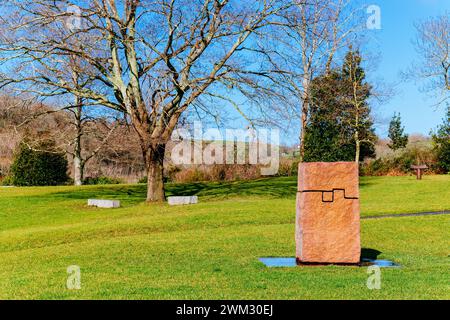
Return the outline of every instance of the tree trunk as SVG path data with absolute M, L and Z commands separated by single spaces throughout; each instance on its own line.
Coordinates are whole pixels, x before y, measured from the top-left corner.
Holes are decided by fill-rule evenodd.
M 355 161 L 358 165 L 360 160 L 361 146 L 360 127 L 360 110 L 358 101 L 357 88 L 356 82 L 354 82 L 354 92 L 355 112 L 356 110 L 355 117 L 355 129 L 356 127 L 355 136 L 356 149 L 355 156 Z
M 74 168 L 74 184 L 75 186 L 79 186 L 83 185 L 84 175 L 84 166 L 81 158 L 75 155 L 74 158 L 73 162 Z
M 300 147 L 300 162 L 304 162 L 305 150 L 305 141 L 307 124 L 309 111 L 309 88 L 310 84 L 309 77 L 305 76 L 304 75 L 303 84 L 303 90 L 304 90 L 302 98 L 301 122 Z
M 307 97 L 303 102 L 302 108 L 301 123 L 300 147 L 300 162 L 304 162 L 305 150 L 305 139 L 306 135 L 307 119 L 308 116 L 309 102 Z
M 74 158 L 73 162 L 74 168 L 74 185 L 79 186 L 83 185 L 84 173 L 84 162 L 82 158 L 82 145 L 81 138 L 83 134 L 82 119 L 82 103 L 81 98 L 77 97 L 75 102 L 77 106 L 75 110 L 75 125 L 77 130 L 75 139 L 74 144 Z
M 165 198 L 164 177 L 164 161 L 166 145 L 164 144 L 159 144 L 156 146 L 144 151 L 144 156 L 147 172 L 147 180 L 148 184 L 147 189 L 147 202 L 163 202 L 167 199 Z
M 357 131 L 355 134 L 356 149 L 355 156 L 355 161 L 358 165 L 360 161 L 361 143 L 361 142 L 359 138 L 359 134 Z

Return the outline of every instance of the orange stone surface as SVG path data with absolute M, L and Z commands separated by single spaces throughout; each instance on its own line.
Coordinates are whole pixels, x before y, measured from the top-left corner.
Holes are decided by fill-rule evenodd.
M 360 240 L 359 178 L 358 164 L 351 162 L 340 162 L 336 163 L 300 163 L 299 168 L 299 178 L 297 200 L 296 233 L 296 256 L 299 263 L 326 264 L 356 264 L 360 262 L 361 249 Z

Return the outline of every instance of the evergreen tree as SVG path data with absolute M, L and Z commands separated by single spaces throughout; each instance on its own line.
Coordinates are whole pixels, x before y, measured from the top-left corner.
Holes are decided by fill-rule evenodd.
M 354 156 L 354 146 L 351 142 L 351 136 L 348 135 L 348 130 L 343 126 L 344 122 L 342 118 L 343 113 L 338 98 L 340 94 L 341 77 L 339 72 L 333 71 L 328 74 L 316 78 L 312 83 L 311 90 L 312 102 L 311 100 L 310 113 L 305 138 L 305 162 L 324 162 L 351 161 Z
M 391 141 L 392 142 L 388 144 L 388 147 L 394 151 L 401 149 L 406 147 L 408 143 L 409 137 L 407 134 L 404 134 L 404 127 L 402 127 L 401 118 L 400 114 L 394 114 L 394 116 L 390 123 L 389 130 L 389 135 L 388 135 Z
M 65 184 L 68 180 L 67 172 L 68 168 L 68 163 L 65 154 L 56 150 L 55 145 L 53 141 L 46 141 L 41 143 L 40 143 L 33 149 L 25 142 L 21 143 L 17 152 L 11 169 L 12 175 L 12 184 L 18 186 L 51 186 Z
M 370 109 L 367 100 L 370 96 L 370 86 L 364 82 L 365 76 L 364 71 L 361 65 L 361 59 L 358 53 L 350 52 L 347 56 L 342 69 L 332 71 L 313 80 L 311 87 L 311 105 L 305 139 L 305 162 L 322 161 L 326 162 L 345 161 L 362 161 L 365 157 L 375 157 L 374 144 L 377 140 L 370 115 Z
M 437 133 L 433 135 L 434 148 L 436 153 L 438 165 L 440 169 L 447 173 L 450 173 L 450 104 L 447 108 L 447 112 L 446 117 L 443 124 L 439 127 Z

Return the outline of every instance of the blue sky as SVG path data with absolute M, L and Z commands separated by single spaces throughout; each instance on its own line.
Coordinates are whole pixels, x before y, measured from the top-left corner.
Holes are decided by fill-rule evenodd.
M 389 122 L 395 112 L 400 112 L 407 133 L 411 134 L 418 133 L 427 135 L 441 123 L 445 113 L 444 106 L 437 108 L 433 107 L 437 99 L 430 98 L 428 94 L 420 91 L 420 83 L 408 82 L 403 82 L 399 73 L 410 67 L 417 58 L 412 42 L 416 34 L 414 24 L 422 20 L 447 13 L 450 14 L 450 0 L 365 0 L 367 4 L 378 5 L 381 9 L 381 30 L 367 30 L 371 41 L 367 47 L 367 51 L 380 53 L 376 68 L 369 72 L 369 78 L 393 88 L 395 94 L 390 100 L 383 104 L 373 106 L 376 123 L 377 134 L 383 138 L 387 136 Z M 288 144 L 298 144 L 298 127 L 293 123 L 291 132 L 285 132 L 282 136 L 282 142 Z M 234 121 L 234 127 L 245 127 L 249 124 L 243 119 Z
M 362 51 L 368 61 L 368 80 L 382 91 L 391 91 L 391 97 L 382 103 L 371 102 L 375 121 L 375 128 L 378 135 L 382 138 L 387 138 L 389 123 L 395 113 L 400 113 L 405 130 L 410 135 L 417 134 L 428 135 L 441 124 L 445 113 L 445 104 L 437 108 L 436 103 L 441 100 L 422 90 L 424 83 L 411 81 L 404 81 L 401 73 L 406 71 L 412 67 L 415 61 L 420 61 L 413 44 L 416 37 L 416 31 L 415 24 L 430 18 L 445 14 L 450 14 L 450 0 L 364 0 L 366 5 L 378 5 L 381 10 L 381 30 L 367 30 L 366 38 L 371 40 L 363 45 Z M 281 142 L 287 145 L 294 145 L 298 144 L 299 127 L 298 123 L 292 123 L 288 131 L 282 131 Z M 246 122 L 242 119 L 234 123 L 245 127 Z M 368 19 L 371 14 L 367 14 Z
M 441 123 L 445 113 L 444 106 L 437 109 L 433 106 L 436 101 L 427 94 L 420 91 L 420 85 L 413 82 L 402 83 L 399 73 L 412 65 L 417 58 L 412 42 L 416 34 L 414 23 L 428 18 L 450 12 L 450 0 L 374 0 L 371 2 L 381 8 L 382 29 L 367 32 L 374 32 L 373 42 L 370 46 L 379 52 L 380 60 L 373 76 L 386 84 L 393 85 L 395 96 L 386 103 L 375 108 L 374 112 L 379 123 L 377 125 L 377 133 L 383 137 L 387 136 L 388 123 L 394 112 L 400 112 L 407 132 L 411 134 L 415 133 L 428 134 L 432 128 L 436 128 Z

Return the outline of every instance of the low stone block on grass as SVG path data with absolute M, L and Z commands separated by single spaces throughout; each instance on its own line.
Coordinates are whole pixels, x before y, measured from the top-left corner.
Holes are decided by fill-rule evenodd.
M 93 199 L 89 199 L 88 202 L 88 206 L 111 209 L 112 208 L 120 208 L 121 204 L 120 201 L 116 200 L 103 200 Z
M 198 202 L 198 197 L 196 196 L 191 196 L 183 197 L 177 196 L 179 197 L 168 197 L 168 204 L 172 206 L 181 205 L 188 205 L 197 204 Z

